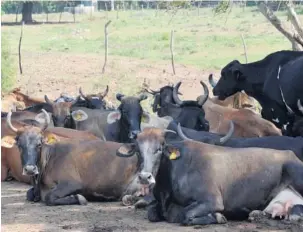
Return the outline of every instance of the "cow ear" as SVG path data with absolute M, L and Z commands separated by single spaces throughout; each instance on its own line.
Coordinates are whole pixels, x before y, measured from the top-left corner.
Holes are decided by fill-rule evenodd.
M 50 133 L 46 135 L 44 139 L 44 143 L 50 145 L 54 144 L 55 143 L 59 142 L 59 138 L 54 134 L 52 133 Z
M 134 155 L 136 150 L 136 145 L 134 143 L 130 143 L 128 144 L 124 144 L 116 151 L 116 155 L 120 157 L 130 157 Z
M 148 113 L 147 112 L 143 112 L 142 116 L 141 117 L 141 123 L 149 123 L 150 121 L 150 117 Z
M 1 147 L 7 148 L 11 148 L 15 145 L 16 141 L 14 136 L 8 135 L 9 136 L 4 136 L 1 140 Z
M 88 116 L 87 113 L 82 110 L 75 110 L 77 111 L 73 111 L 71 114 L 74 121 L 78 121 L 78 122 L 87 120 Z
M 174 147 L 170 145 L 166 145 L 164 149 L 164 154 L 171 160 L 175 160 L 179 158 L 180 158 L 181 155 L 179 149 Z
M 110 113 L 109 114 L 107 117 L 107 122 L 108 124 L 112 124 L 119 120 L 120 120 L 121 116 L 121 112 L 119 110 L 115 110 L 117 111 L 114 111 Z

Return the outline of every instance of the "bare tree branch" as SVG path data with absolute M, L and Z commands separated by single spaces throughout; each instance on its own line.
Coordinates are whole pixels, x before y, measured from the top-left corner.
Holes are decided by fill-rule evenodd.
M 105 25 L 104 31 L 105 41 L 105 55 L 104 64 L 102 70 L 102 75 L 105 71 L 105 68 L 107 63 L 108 51 L 108 35 L 107 28 L 111 22 L 111 20 L 109 20 Z
M 23 33 L 24 21 L 22 21 L 21 30 L 19 42 L 18 54 L 19 60 L 19 68 L 20 74 L 24 73 L 22 71 L 21 56 L 21 45 Z
M 267 5 L 263 2 L 259 2 L 258 7 L 261 13 L 270 21 L 272 25 L 276 27 L 276 29 L 280 31 L 284 36 L 288 38 L 291 43 L 292 43 L 295 41 L 301 45 L 303 46 L 303 39 L 299 37 L 299 36 L 292 33 L 284 26 L 280 20 Z
M 248 63 L 247 51 L 246 44 L 242 33 L 241 36 L 244 49 L 245 59 L 246 59 L 246 63 Z
M 294 27 L 300 36 L 303 38 L 303 28 L 301 24 L 293 7 L 292 1 L 289 1 L 288 5 L 287 3 L 286 5 L 288 12 L 289 18 Z
M 176 74 L 175 71 L 174 61 L 173 46 L 173 40 L 174 32 L 172 29 L 171 34 L 170 46 L 171 56 L 171 60 L 173 72 L 174 76 Z

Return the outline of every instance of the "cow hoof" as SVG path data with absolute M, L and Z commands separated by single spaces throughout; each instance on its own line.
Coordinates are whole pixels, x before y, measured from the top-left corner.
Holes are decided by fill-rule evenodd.
M 34 188 L 33 187 L 31 188 L 27 191 L 26 199 L 29 201 L 34 202 L 35 198 L 34 193 Z
M 126 196 L 123 196 L 122 200 L 122 204 L 125 206 L 130 206 L 134 204 L 133 201 L 133 196 L 129 195 L 124 195 Z
M 265 215 L 262 211 L 258 210 L 256 210 L 252 211 L 249 215 L 248 220 L 251 221 L 255 221 L 261 218 Z
M 148 204 L 148 202 L 143 199 L 140 199 L 140 200 L 136 202 L 134 206 L 135 206 L 135 209 L 141 209 L 146 208 L 146 207 Z
M 87 205 L 87 201 L 85 197 L 79 194 L 76 195 L 78 199 L 80 205 Z
M 227 222 L 227 218 L 226 220 L 225 216 L 220 213 L 215 213 L 215 218 L 216 216 L 217 223 L 222 224 L 228 223 Z

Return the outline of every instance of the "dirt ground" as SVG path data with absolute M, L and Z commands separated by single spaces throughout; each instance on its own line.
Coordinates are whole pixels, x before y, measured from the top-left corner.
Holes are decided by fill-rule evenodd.
M 176 83 L 181 79 L 183 83 L 180 89 L 184 95 L 180 98 L 194 99 L 203 91 L 199 83 L 200 79 L 207 80 L 209 72 L 214 72 L 218 77 L 218 70 L 201 70 L 176 64 L 176 75 L 172 75 L 171 62 L 154 64 L 144 61 L 118 57 L 110 57 L 105 75 L 101 74 L 103 59 L 97 55 L 84 55 L 61 53 L 53 53 L 23 52 L 23 76 L 19 75 L 16 87 L 21 87 L 22 91 L 36 97 L 43 97 L 45 93 L 51 98 L 57 98 L 62 91 L 74 95 L 78 94 L 78 89 L 81 85 L 84 93 L 103 91 L 106 85 L 110 85 L 109 99 L 116 102 L 114 95 L 118 92 L 132 94 L 139 89 L 145 79 L 151 88 L 156 89 L 168 83 Z M 23 232 L 74 231 L 97 232 L 132 231 L 169 231 L 238 232 L 289 231 L 296 232 L 303 231 L 303 224 L 292 225 L 274 220 L 267 220 L 261 223 L 239 222 L 230 222 L 224 225 L 216 225 L 201 227 L 186 227 L 165 223 L 150 223 L 146 218 L 146 212 L 142 210 L 135 211 L 132 207 L 122 207 L 119 202 L 113 203 L 90 203 L 86 206 L 64 206 L 48 207 L 41 203 L 30 203 L 25 200 L 25 196 L 28 185 L 15 182 L 1 182 L 1 232 Z
M 90 203 L 85 206 L 56 206 L 54 207 L 46 206 L 42 203 L 29 203 L 25 198 L 28 185 L 15 182 L 2 182 L 1 187 L 1 232 L 48 232 L 67 231 L 96 232 L 143 231 L 148 232 L 157 231 L 161 232 L 168 231 L 182 232 L 191 231 L 214 232 L 275 232 L 280 231 L 303 232 L 303 225 L 283 223 L 277 220 L 266 220 L 260 223 L 240 222 L 230 222 L 224 225 L 214 225 L 199 227 L 184 227 L 177 224 L 170 224 L 165 222 L 155 223 L 151 223 L 146 219 L 146 210 L 136 210 L 132 207 L 127 207 L 121 206 L 119 202 L 111 203 Z

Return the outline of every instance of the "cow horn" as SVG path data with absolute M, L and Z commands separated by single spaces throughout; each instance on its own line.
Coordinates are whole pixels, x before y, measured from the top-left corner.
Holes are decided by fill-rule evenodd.
M 300 99 L 298 99 L 297 104 L 298 108 L 301 112 L 303 115 L 303 107 L 301 103 Z
M 200 83 L 203 87 L 204 91 L 204 97 L 201 97 L 198 102 L 199 105 L 201 106 L 205 105 L 204 104 L 207 100 L 209 95 L 209 91 L 207 85 L 202 81 L 200 81 Z
M 145 88 L 144 91 L 145 91 L 153 95 L 160 93 L 160 91 L 153 91 L 155 90 Z
M 82 97 L 86 100 L 90 100 L 83 94 L 81 86 L 79 89 L 79 93 L 81 97 Z
M 183 101 L 179 99 L 181 98 L 178 97 L 179 88 L 181 84 L 181 82 L 178 82 L 174 88 L 173 86 L 173 98 L 177 105 L 182 105 L 183 103 Z
M 44 97 L 45 98 L 45 102 L 51 105 L 53 104 L 49 99 L 46 94 Z
M 208 79 L 210 84 L 213 88 L 215 87 L 217 83 L 215 82 L 213 78 L 213 74 L 210 74 Z
M 141 94 L 140 94 L 138 98 L 140 102 L 141 101 L 144 100 L 148 98 L 148 96 L 143 93 Z
M 176 132 L 172 130 L 164 129 L 164 133 L 172 133 L 176 134 Z
M 45 130 L 47 128 L 50 123 L 50 117 L 48 113 L 43 109 L 41 110 L 45 115 L 45 119 L 46 121 L 44 126 L 42 130 Z
M 178 135 L 184 140 L 192 141 L 193 140 L 189 138 L 183 133 L 180 123 L 178 123 L 177 128 Z
M 215 144 L 218 145 L 224 145 L 232 136 L 234 132 L 234 124 L 232 120 L 230 122 L 230 128 L 228 132 L 224 137 L 220 138 L 219 142 Z
M 18 133 L 18 129 L 13 126 L 11 122 L 11 118 L 12 112 L 10 112 L 12 111 L 8 112 L 7 116 L 7 120 L 5 121 L 7 121 L 7 125 L 8 125 L 10 129 L 16 133 Z
M 107 84 L 105 91 L 101 94 L 100 92 L 99 96 L 100 94 L 100 98 L 102 98 L 106 97 L 107 93 L 108 95 L 109 90 L 109 86 Z

